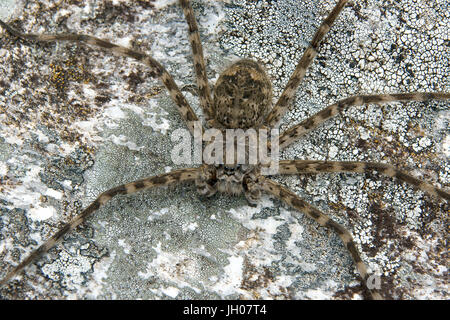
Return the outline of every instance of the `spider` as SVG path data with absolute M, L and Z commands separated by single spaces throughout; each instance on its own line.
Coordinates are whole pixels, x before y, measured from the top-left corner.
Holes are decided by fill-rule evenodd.
M 223 129 L 228 128 L 270 128 L 278 125 L 282 117 L 290 107 L 297 89 L 307 70 L 320 48 L 320 43 L 348 1 L 339 1 L 317 31 L 276 103 L 272 107 L 271 84 L 263 68 L 259 63 L 246 59 L 241 60 L 228 67 L 218 79 L 213 91 L 209 86 L 206 74 L 202 47 L 193 11 L 188 1 L 180 0 L 189 28 L 189 39 L 191 43 L 200 102 L 208 127 Z M 345 228 L 280 184 L 260 174 L 261 166 L 238 166 L 234 164 L 212 166 L 204 164 L 199 167 L 182 169 L 132 182 L 105 191 L 96 200 L 5 276 L 0 283 L 2 285 L 51 248 L 69 232 L 81 224 L 93 213 L 115 196 L 121 194 L 129 194 L 146 189 L 188 182 L 195 183 L 200 194 L 212 197 L 217 191 L 232 194 L 244 194 L 250 203 L 256 203 L 262 192 L 270 194 L 310 217 L 320 225 L 331 229 L 337 233 L 348 250 L 361 277 L 363 286 L 366 286 L 369 275 L 350 233 Z M 13 35 L 27 40 L 44 41 L 57 41 L 61 40 L 85 42 L 137 60 L 150 67 L 153 76 L 160 79 L 168 91 L 190 131 L 194 132 L 194 124 L 199 120 L 173 79 L 160 63 L 147 54 L 126 48 L 92 36 L 68 34 L 56 35 L 41 35 L 23 34 L 1 21 L 1 26 Z M 348 162 L 301 160 L 282 160 L 279 164 L 279 173 L 283 175 L 325 172 L 351 172 L 362 173 L 374 171 L 410 184 L 433 196 L 439 197 L 448 201 L 450 197 L 448 193 L 426 182 L 417 179 L 388 164 L 363 162 Z M 353 106 L 396 101 L 426 101 L 432 99 L 450 99 L 450 93 L 399 93 L 401 94 L 362 95 L 340 100 L 298 124 L 281 133 L 279 141 L 281 149 L 287 147 L 328 119 Z M 382 298 L 376 289 L 367 287 L 373 299 Z M 253 90 L 242 90 L 249 87 Z

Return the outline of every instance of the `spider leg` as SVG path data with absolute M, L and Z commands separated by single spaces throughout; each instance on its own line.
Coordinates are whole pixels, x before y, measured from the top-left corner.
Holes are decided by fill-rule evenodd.
M 305 75 L 307 69 L 317 54 L 317 51 L 320 44 L 325 35 L 330 29 L 332 25 L 348 1 L 349 0 L 340 0 L 328 16 L 322 23 L 316 32 L 310 44 L 302 56 L 282 93 L 274 107 L 265 118 L 264 124 L 268 127 L 272 127 L 277 124 L 288 109 L 289 104 L 292 100 L 301 81 Z
M 368 273 L 367 268 L 361 258 L 352 236 L 346 229 L 316 208 L 298 197 L 296 194 L 272 180 L 261 177 L 261 186 L 263 190 L 275 196 L 285 202 L 290 206 L 302 212 L 314 220 L 322 226 L 332 229 L 337 233 L 350 253 L 360 275 L 361 276 L 363 285 L 368 289 L 373 299 L 376 300 L 382 299 L 381 294 L 375 289 L 368 288 L 367 283 L 370 276 Z
M 166 186 L 183 182 L 192 181 L 196 179 L 200 171 L 200 168 L 186 168 L 155 176 L 142 179 L 119 186 L 106 191 L 99 195 L 97 199 L 86 208 L 71 221 L 65 225 L 48 240 L 34 251 L 17 266 L 4 277 L 0 282 L 0 286 L 5 284 L 27 266 L 44 254 L 61 240 L 62 240 L 63 236 L 84 222 L 92 213 L 96 211 L 114 197 L 114 196 L 122 194 L 124 195 L 134 193 L 146 189 L 157 187 Z
M 25 34 L 18 31 L 4 22 L 0 20 L 0 25 L 10 33 L 15 36 L 26 40 L 35 41 L 60 41 L 83 42 L 92 45 L 98 46 L 107 50 L 123 56 L 128 56 L 150 67 L 152 71 L 152 76 L 160 79 L 167 89 L 171 97 L 176 104 L 180 113 L 186 122 L 188 127 L 193 135 L 194 129 L 194 123 L 199 120 L 196 115 L 183 95 L 172 77 L 161 64 L 149 55 L 142 52 L 137 51 L 118 45 L 109 42 L 89 35 L 77 34 L 58 34 L 54 35 L 42 34 Z
M 283 160 L 279 162 L 279 174 L 319 173 L 324 172 L 346 172 L 367 173 L 375 171 L 387 176 L 392 177 L 409 184 L 433 196 L 441 198 L 450 201 L 450 193 L 436 187 L 429 183 L 416 178 L 398 169 L 394 166 L 389 164 L 370 162 L 344 161 L 326 161 L 304 160 Z
M 334 116 L 352 106 L 359 106 L 369 104 L 404 101 L 417 101 L 440 100 L 450 99 L 450 93 L 443 92 L 445 93 L 411 93 L 389 94 L 365 95 L 361 95 L 355 96 L 341 100 L 327 107 L 305 120 L 298 124 L 293 126 L 285 131 L 280 135 L 279 142 L 280 149 L 284 148 L 292 143 L 308 132 L 314 129 L 328 119 Z
M 179 0 L 180 4 L 182 8 L 188 25 L 189 33 L 189 38 L 191 45 L 193 55 L 194 67 L 196 74 L 197 82 L 199 93 L 200 103 L 203 109 L 207 121 L 214 117 L 212 106 L 211 94 L 206 73 L 205 60 L 204 62 L 203 50 L 196 21 L 193 10 L 189 1 L 187 0 Z

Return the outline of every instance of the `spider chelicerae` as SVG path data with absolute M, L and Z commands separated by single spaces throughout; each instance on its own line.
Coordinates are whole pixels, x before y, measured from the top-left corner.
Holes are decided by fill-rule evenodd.
M 271 103 L 271 85 L 262 67 L 257 63 L 250 60 L 241 60 L 226 69 L 216 83 L 213 97 L 207 81 L 202 49 L 193 12 L 188 1 L 180 1 L 189 26 L 189 37 L 192 47 L 200 101 L 206 120 L 205 125 L 218 128 L 251 128 L 272 127 L 278 124 L 281 118 L 290 106 L 294 95 L 309 65 L 320 48 L 319 43 L 348 1 L 339 1 L 328 17 L 318 30 L 291 77 L 282 94 L 272 108 Z M 232 170 L 226 170 L 221 166 L 208 166 L 204 165 L 198 168 L 183 169 L 134 182 L 106 191 L 99 198 L 59 231 L 11 272 L 2 280 L 3 284 L 34 260 L 52 247 L 69 231 L 85 221 L 84 219 L 115 195 L 132 193 L 143 189 L 183 182 L 195 182 L 200 193 L 210 196 L 219 190 L 230 193 L 244 193 L 251 203 L 256 203 L 262 191 L 271 194 L 314 219 L 321 225 L 328 227 L 337 232 L 348 249 L 365 284 L 369 276 L 349 232 L 319 210 L 305 202 L 292 192 L 266 177 L 260 175 L 258 166 L 244 169 L 237 167 Z M 90 36 L 66 35 L 55 36 L 22 34 L 2 22 L 2 26 L 14 35 L 25 39 L 42 41 L 61 40 L 83 41 L 138 60 L 150 67 L 152 75 L 163 82 L 191 131 L 198 118 L 183 96 L 172 78 L 159 63 L 149 56 L 141 52 L 130 50 Z M 431 194 L 449 200 L 448 193 L 400 171 L 389 165 L 379 163 L 287 160 L 280 161 L 280 174 L 290 174 L 328 172 L 378 172 L 411 184 Z M 405 93 L 386 95 L 368 95 L 347 98 L 331 105 L 317 114 L 281 133 L 279 145 L 284 148 L 326 120 L 351 106 L 364 104 L 394 101 L 421 101 L 433 99 L 448 99 L 450 95 L 446 93 Z M 375 289 L 369 289 L 372 298 L 381 298 L 380 293 Z M 241 90 L 246 86 L 252 90 Z M 234 81 L 238 81 L 240 86 L 236 86 Z M 244 93 L 251 92 L 245 98 Z

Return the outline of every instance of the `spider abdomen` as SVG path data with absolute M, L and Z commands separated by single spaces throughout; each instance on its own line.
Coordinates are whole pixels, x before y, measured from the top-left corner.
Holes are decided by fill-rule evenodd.
M 263 68 L 257 62 L 247 59 L 242 59 L 233 64 L 222 73 L 216 83 L 214 91 L 214 97 L 213 108 L 215 120 L 225 128 L 239 128 L 244 129 L 260 127 L 266 115 L 271 107 L 272 91 L 271 84 Z

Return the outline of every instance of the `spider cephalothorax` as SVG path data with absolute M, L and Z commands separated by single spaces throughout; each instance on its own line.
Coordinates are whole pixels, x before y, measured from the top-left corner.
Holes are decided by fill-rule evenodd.
M 250 204 L 255 204 L 261 196 L 261 189 L 258 184 L 258 178 L 260 175 L 260 166 L 258 165 L 239 164 L 232 166 L 223 164 L 219 165 L 204 165 L 202 172 L 198 177 L 196 181 L 197 189 L 200 194 L 207 196 L 213 196 L 217 191 L 231 195 L 238 195 L 244 193 Z
M 360 255 L 351 233 L 323 212 L 307 202 L 285 187 L 262 174 L 263 164 L 260 158 L 252 163 L 249 159 L 251 147 L 274 149 L 273 143 L 262 145 L 259 139 L 257 143 L 250 141 L 241 153 L 246 161 L 236 161 L 240 156 L 237 151 L 228 159 L 219 156 L 219 162 L 210 162 L 203 159 L 201 166 L 176 170 L 135 181 L 110 189 L 100 194 L 96 200 L 78 214 L 73 220 L 66 224 L 4 277 L 0 282 L 3 285 L 28 265 L 50 249 L 68 233 L 82 223 L 93 213 L 115 196 L 121 194 L 129 194 L 146 189 L 179 184 L 183 182 L 195 183 L 200 194 L 210 196 L 218 192 L 234 195 L 244 194 L 250 203 L 256 203 L 262 191 L 272 195 L 311 218 L 321 226 L 329 228 L 339 236 L 352 258 L 360 275 L 363 286 L 375 300 L 382 297 L 379 288 L 369 286 L 370 275 Z M 188 0 L 180 0 L 188 26 L 189 37 L 191 45 L 198 88 L 200 105 L 210 128 L 221 133 L 231 129 L 239 131 L 264 130 L 275 127 L 282 117 L 290 107 L 297 89 L 314 57 L 318 54 L 320 43 L 349 0 L 340 0 L 320 26 L 296 67 L 282 93 L 272 108 L 271 84 L 262 66 L 256 62 L 246 59 L 240 60 L 229 67 L 221 74 L 216 83 L 213 96 L 209 87 L 201 42 L 193 10 Z M 39 41 L 69 41 L 84 42 L 136 60 L 150 68 L 151 74 L 163 83 L 190 131 L 195 136 L 195 126 L 201 123 L 174 80 L 161 64 L 149 55 L 89 35 L 67 34 L 53 35 L 23 34 L 0 20 L 0 25 L 12 35 L 28 40 Z M 330 172 L 379 173 L 406 183 L 444 201 L 450 201 L 450 194 L 444 190 L 410 175 L 389 164 L 368 162 L 344 161 L 297 160 L 277 160 L 277 171 L 269 174 L 280 175 Z M 280 149 L 288 146 L 324 122 L 346 109 L 356 106 L 397 101 L 426 101 L 432 99 L 450 100 L 450 94 L 445 92 L 427 93 L 411 93 L 359 95 L 341 100 L 332 104 L 298 124 L 294 125 L 280 134 L 278 145 Z M 222 134 L 226 139 L 219 143 L 235 145 L 234 140 L 227 139 L 226 134 Z M 210 139 L 205 146 L 205 150 L 213 143 Z

